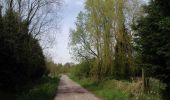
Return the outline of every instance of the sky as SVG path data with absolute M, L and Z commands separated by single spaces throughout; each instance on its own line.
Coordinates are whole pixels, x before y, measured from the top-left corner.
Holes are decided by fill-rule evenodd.
M 75 24 L 76 18 L 79 12 L 83 10 L 84 8 L 84 1 L 86 0 L 64 0 L 64 3 L 63 4 L 60 13 L 61 11 L 61 16 L 62 18 L 60 24 L 61 25 L 59 31 L 57 32 L 55 41 L 53 45 L 53 47 L 49 48 L 48 51 L 49 55 L 51 56 L 53 61 L 56 63 L 60 63 L 64 64 L 68 62 L 75 62 L 71 57 L 70 50 L 68 46 L 69 40 L 69 31 L 71 28 L 75 28 Z

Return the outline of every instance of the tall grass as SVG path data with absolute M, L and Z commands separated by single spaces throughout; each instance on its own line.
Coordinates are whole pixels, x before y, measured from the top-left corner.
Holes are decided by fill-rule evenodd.
M 104 100 L 162 100 L 161 91 L 161 90 L 165 88 L 165 84 L 162 83 L 158 80 L 151 78 L 150 81 L 150 88 L 148 93 L 143 93 L 142 85 L 142 81 L 140 80 L 138 80 L 131 82 L 124 80 L 117 80 L 111 79 L 113 80 L 107 80 L 97 83 L 89 78 L 82 78 L 80 79 L 79 77 L 72 75 L 70 75 L 71 79 L 75 80 L 77 82 L 84 87 L 95 94 L 100 97 Z

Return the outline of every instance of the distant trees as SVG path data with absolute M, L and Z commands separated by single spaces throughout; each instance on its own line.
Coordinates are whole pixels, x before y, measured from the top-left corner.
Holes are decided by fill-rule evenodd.
M 135 29 L 137 33 L 135 38 L 137 46 L 139 51 L 138 52 L 141 56 L 142 62 L 144 65 L 146 72 L 149 73 L 149 76 L 155 77 L 161 80 L 166 83 L 168 85 L 165 92 L 165 99 L 169 100 L 170 98 L 169 94 L 170 92 L 170 47 L 170 11 L 169 13 L 170 5 L 170 1 L 168 0 L 151 0 L 149 4 L 150 5 L 148 5 L 144 7 L 145 14 L 146 15 L 139 18 L 136 25 L 134 25 L 134 29 Z
M 71 67 L 70 73 L 74 78 L 74 76 L 78 78 L 78 79 L 89 78 L 90 77 L 91 79 L 91 67 L 94 67 L 92 66 L 94 61 L 92 60 L 88 60 L 90 61 L 84 60 L 86 61 L 82 61 L 82 62 Z M 92 79 L 95 80 L 97 79 Z
M 70 63 L 68 62 L 64 64 L 60 63 L 55 63 L 50 56 L 49 54 L 47 57 L 46 55 L 46 64 L 49 77 L 50 76 L 55 77 L 61 74 L 69 73 L 70 70 L 73 65 L 74 67 L 74 63 Z
M 39 43 L 37 35 L 41 35 L 39 34 L 43 31 L 42 30 L 39 26 L 40 24 L 45 25 L 45 21 L 49 22 L 48 21 L 44 19 L 39 22 L 41 18 L 43 18 L 44 15 L 39 18 L 38 19 L 38 15 L 41 13 L 37 11 L 43 10 L 41 8 L 41 7 L 53 3 L 51 0 L 51 2 L 47 2 L 42 0 L 5 0 L 1 2 L 0 3 L 0 55 L 0 89 L 17 91 L 18 90 L 22 89 L 24 87 L 28 84 L 34 82 L 38 79 L 47 74 L 46 63 L 45 65 L 45 60 L 42 49 Z M 35 30 L 33 31 L 32 32 L 32 28 Z M 37 29 L 40 31 L 35 31 Z M 36 26 L 35 24 L 36 21 Z
M 56 65 L 58 64 L 56 64 L 51 60 L 46 60 L 46 64 L 48 73 L 50 76 L 55 76 L 59 74 L 60 69 L 61 68 Z M 61 67 L 62 67 L 62 66 L 61 65 Z

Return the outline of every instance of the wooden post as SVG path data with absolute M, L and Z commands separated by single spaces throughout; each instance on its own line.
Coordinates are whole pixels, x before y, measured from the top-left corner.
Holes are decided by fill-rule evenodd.
M 145 71 L 143 67 L 142 69 L 142 83 L 143 93 L 145 90 Z

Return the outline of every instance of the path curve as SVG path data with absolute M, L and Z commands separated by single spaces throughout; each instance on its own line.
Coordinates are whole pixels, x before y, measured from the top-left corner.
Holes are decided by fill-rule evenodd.
M 96 97 L 96 96 L 89 92 L 78 84 L 73 81 L 70 79 L 69 78 L 67 75 L 62 75 L 62 76 L 60 80 L 59 86 L 58 87 L 58 91 L 56 97 L 55 96 L 54 100 L 102 100 Z

